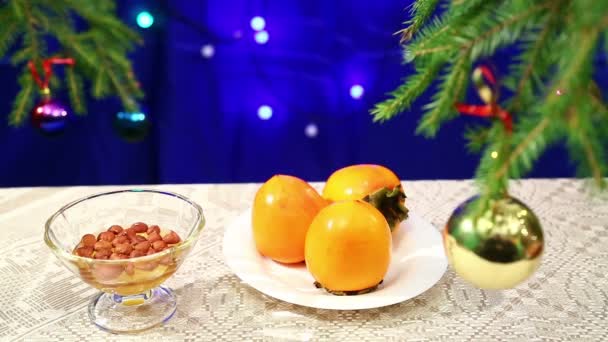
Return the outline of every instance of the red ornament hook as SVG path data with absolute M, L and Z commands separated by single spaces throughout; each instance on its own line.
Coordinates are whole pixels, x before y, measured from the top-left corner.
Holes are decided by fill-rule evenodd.
M 511 133 L 513 129 L 512 117 L 510 113 L 497 105 L 498 93 L 498 88 L 496 79 L 492 71 L 486 66 L 483 65 L 476 68 L 473 72 L 473 80 L 479 96 L 486 104 L 484 105 L 473 105 L 458 103 L 455 105 L 457 110 L 462 114 L 471 115 L 481 117 L 495 117 L 501 120 L 507 132 Z
M 42 64 L 44 72 L 44 79 L 40 77 L 40 76 L 33 62 L 31 60 L 28 64 L 31 73 L 35 81 L 38 85 L 42 91 L 48 91 L 49 82 L 53 72 L 52 65 L 60 64 L 73 66 L 75 63 L 74 59 L 70 58 L 62 58 L 54 57 L 43 60 Z

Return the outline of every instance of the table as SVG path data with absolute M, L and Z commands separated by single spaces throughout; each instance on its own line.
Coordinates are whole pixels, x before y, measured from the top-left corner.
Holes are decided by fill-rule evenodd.
M 92 326 L 87 315 L 87 305 L 95 292 L 61 265 L 43 243 L 43 224 L 47 217 L 64 203 L 89 194 L 123 187 L 10 188 L 0 190 L 0 323 L 0 340 L 57 341 L 98 341 L 141 340 L 149 341 L 226 340 L 231 341 L 312 340 L 345 341 L 426 340 L 475 341 L 608 340 L 608 199 L 590 196 L 582 181 L 567 179 L 513 181 L 510 192 L 532 207 L 545 229 L 546 247 L 542 265 L 533 277 L 513 290 L 483 291 L 470 286 L 449 270 L 433 288 L 412 300 L 385 308 L 362 311 L 327 311 L 295 306 L 269 298 L 241 283 L 223 262 L 221 243 L 224 229 L 231 220 L 250 205 L 258 185 L 254 184 L 145 186 L 182 193 L 200 203 L 205 211 L 207 225 L 196 248 L 177 273 L 166 283 L 178 293 L 178 311 L 168 324 L 138 335 L 111 335 Z M 472 181 L 405 181 L 404 185 L 410 209 L 430 221 L 437 227 L 442 227 L 455 206 L 476 192 Z

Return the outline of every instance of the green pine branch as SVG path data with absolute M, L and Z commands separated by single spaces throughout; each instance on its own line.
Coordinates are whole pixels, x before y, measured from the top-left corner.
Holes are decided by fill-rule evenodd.
M 482 151 L 486 146 L 490 138 L 489 135 L 489 131 L 487 127 L 481 126 L 475 126 L 473 127 L 467 127 L 464 134 L 465 138 L 467 141 L 467 150 L 471 153 L 478 153 Z
M 8 118 L 10 126 L 20 126 L 25 120 L 27 115 L 33 107 L 34 103 L 34 96 L 36 92 L 36 85 L 30 74 L 28 69 L 24 68 L 19 79 L 19 84 L 21 88 L 14 100 L 12 110 Z
M 66 69 L 66 79 L 69 92 L 70 100 L 73 109 L 75 113 L 80 114 L 84 114 L 86 110 L 86 106 L 84 98 L 83 83 L 81 77 L 71 68 Z
M 578 174 L 583 177 L 591 176 L 596 184 L 602 188 L 606 186 L 606 182 L 604 178 L 607 174 L 607 168 L 608 162 L 606 156 L 606 144 L 601 141 L 601 137 L 598 133 L 591 121 L 589 113 L 586 113 L 579 110 L 576 115 L 571 115 L 570 130 L 568 137 L 568 146 L 570 155 L 576 160 L 578 160 Z
M 447 44 L 451 38 L 463 25 L 474 26 L 479 19 L 488 10 L 501 4 L 502 0 L 471 0 L 467 1 L 453 1 L 446 13 L 440 18 L 434 18 L 423 27 L 414 41 L 409 44 L 405 48 L 405 61 L 410 62 L 431 53 L 446 51 L 448 50 Z
M 19 31 L 17 22 L 10 16 L 5 13 L 0 14 L 0 21 L 3 25 L 0 25 L 0 56 L 4 55 L 10 48 L 14 43 L 17 40 Z
M 579 175 L 593 178 L 598 186 L 605 186 L 608 169 L 608 110 L 600 90 L 593 86 L 593 59 L 595 54 L 608 51 L 608 1 L 550 0 L 531 1 L 524 0 L 498 1 L 468 0 L 453 0 L 440 17 L 434 17 L 425 10 L 419 14 L 415 11 L 414 18 L 427 20 L 424 24 L 412 20 L 404 30 L 413 34 L 404 49 L 404 62 L 413 64 L 415 72 L 394 91 L 389 99 L 377 104 L 371 112 L 375 121 L 385 121 L 410 108 L 413 101 L 434 84 L 429 78 L 439 77 L 439 83 L 418 125 L 417 132 L 429 137 L 434 136 L 443 124 L 457 116 L 454 105 L 462 100 L 467 89 L 472 65 L 506 47 L 518 46 L 506 77 L 499 77 L 499 87 L 507 87 L 514 93 L 509 99 L 499 98 L 497 105 L 509 110 L 514 119 L 513 133 L 506 132 L 501 120 L 495 120 L 491 126 L 479 126 L 465 131 L 469 150 L 482 153 L 476 176 L 482 198 L 487 199 L 507 193 L 508 179 L 522 177 L 531 170 L 547 147 L 560 141 L 566 141 L 570 157 L 577 165 Z M 441 73 L 430 67 L 450 63 Z M 418 1 L 414 9 L 424 9 L 428 2 Z
M 388 120 L 402 112 L 410 108 L 411 104 L 425 91 L 436 78 L 445 62 L 443 59 L 437 59 L 427 65 L 410 78 L 402 85 L 390 94 L 392 98 L 384 101 L 376 105 L 372 112 L 374 122 L 383 122 Z
M 501 165 L 505 164 L 510 156 L 511 136 L 504 128 L 501 122 L 496 121 L 490 128 L 486 129 L 487 138 L 487 142 L 478 167 L 476 171 L 476 179 L 480 192 L 481 197 L 486 199 L 498 196 L 505 195 L 508 182 L 508 177 L 504 174 L 497 176 Z
M 63 81 L 54 75 L 50 82 L 51 90 L 56 92 L 63 82 L 69 93 L 70 101 L 75 112 L 86 113 L 86 88 L 90 87 L 91 94 L 96 98 L 118 96 L 127 110 L 137 110 L 136 99 L 143 97 L 143 93 L 139 87 L 127 55 L 141 40 L 137 34 L 115 16 L 115 1 L 109 0 L 89 1 L 67 0 L 40 1 L 36 0 L 12 0 L 0 9 L 0 59 L 8 54 L 14 66 L 23 66 L 32 60 L 39 69 L 42 60 L 52 56 L 71 57 L 75 59 L 75 66 L 66 68 Z M 13 108 L 9 116 L 9 123 L 14 126 L 23 124 L 37 96 L 37 86 L 25 67 L 19 81 L 21 88 L 13 103 Z M 60 45 L 49 52 L 45 43 L 50 39 L 56 40 Z M 77 30 L 75 22 L 86 22 L 85 30 Z
M 95 98 L 102 98 L 106 96 L 110 93 L 110 80 L 105 70 L 101 68 L 97 70 L 97 73 L 94 79 L 93 85 L 91 91 L 91 95 Z
M 464 97 L 468 83 L 471 64 L 468 51 L 463 51 L 449 67 L 439 86 L 439 90 L 433 97 L 432 102 L 424 106 L 426 111 L 419 123 L 416 132 L 427 137 L 432 137 L 436 135 L 442 123 L 453 118 L 457 115 L 454 104 L 459 101 Z
M 511 74 L 504 81 L 505 86 L 511 89 L 514 93 L 513 100 L 511 104 L 511 110 L 516 113 L 527 105 L 531 105 L 535 99 L 538 92 L 543 90 L 542 75 L 547 74 L 552 64 L 555 64 L 555 59 L 551 52 L 556 43 L 555 29 L 559 22 L 557 13 L 552 13 L 545 26 L 541 28 L 538 34 L 527 33 L 522 39 L 523 51 L 517 59 L 516 63 L 510 67 Z
M 437 0 L 422 0 L 412 3 L 411 10 L 412 18 L 404 23 L 409 25 L 396 33 L 401 35 L 401 43 L 407 42 L 411 40 L 413 36 L 422 26 L 433 14 L 436 8 L 439 1 Z

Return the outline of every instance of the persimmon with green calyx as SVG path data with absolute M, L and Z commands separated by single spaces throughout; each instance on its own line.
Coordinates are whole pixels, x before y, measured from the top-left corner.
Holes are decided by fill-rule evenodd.
M 256 247 L 259 253 L 281 263 L 298 263 L 304 261 L 304 245 L 307 232 L 310 224 L 319 211 L 329 203 L 319 195 L 317 191 L 304 181 L 296 177 L 285 175 L 275 175 L 260 187 L 255 196 L 252 212 L 253 235 Z
M 345 167 L 336 171 L 329 177 L 323 190 L 323 197 L 328 200 L 334 201 L 353 200 L 363 200 L 371 204 L 375 207 L 383 214 L 391 229 L 394 230 L 399 224 L 408 217 L 408 210 L 405 206 L 405 202 L 406 196 L 401 184 L 400 180 L 394 172 L 384 166 L 372 164 L 360 164 Z

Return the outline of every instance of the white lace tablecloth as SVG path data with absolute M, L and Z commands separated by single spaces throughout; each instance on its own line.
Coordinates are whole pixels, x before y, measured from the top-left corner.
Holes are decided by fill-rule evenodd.
M 112 335 L 98 329 L 89 322 L 87 306 L 95 291 L 62 266 L 43 243 L 43 225 L 48 216 L 63 204 L 86 195 L 120 187 L 14 188 L 0 190 L 0 340 L 55 341 L 109 341 L 126 340 L 149 341 L 272 341 L 276 340 L 377 341 L 395 340 L 512 341 L 566 340 L 571 341 L 608 341 L 608 201 L 587 194 L 582 181 L 567 179 L 529 180 L 512 183 L 511 193 L 529 205 L 539 217 L 544 228 L 546 243 L 542 265 L 532 278 L 514 289 L 502 291 L 483 291 L 470 286 L 449 270 L 434 287 L 414 299 L 385 308 L 360 311 L 327 311 L 295 306 L 266 297 L 241 282 L 224 263 L 221 248 L 224 229 L 230 221 L 251 204 L 257 185 L 177 185 L 151 186 L 184 194 L 202 205 L 207 219 L 207 225 L 196 248 L 175 275 L 166 283 L 178 293 L 178 311 L 167 324 L 138 335 Z M 476 192 L 471 181 L 404 181 L 409 208 L 441 228 L 455 206 Z

